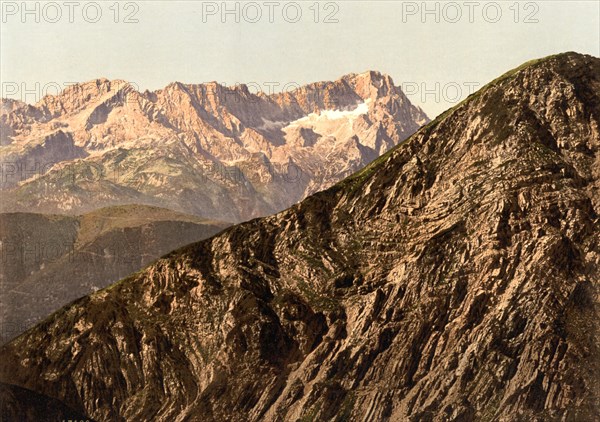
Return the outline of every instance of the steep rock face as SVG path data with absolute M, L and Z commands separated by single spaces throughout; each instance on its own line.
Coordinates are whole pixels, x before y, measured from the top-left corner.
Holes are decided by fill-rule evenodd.
M 11 100 L 3 100 L 0 121 L 4 135 L 0 148 L 2 177 L 3 211 L 8 212 L 34 209 L 47 213 L 70 213 L 85 212 L 104 206 L 136 203 L 166 207 L 208 218 L 239 221 L 280 211 L 316 191 L 324 189 L 359 169 L 415 132 L 428 118 L 420 109 L 412 105 L 390 78 L 377 72 L 348 75 L 337 81 L 314 83 L 283 94 L 253 94 L 246 85 L 228 87 L 213 83 L 194 85 L 175 83 L 155 92 L 138 92 L 127 82 L 101 79 L 68 87 L 59 95 L 45 97 L 33 107 Z
M 24 213 L 0 214 L 0 254 L 2 258 L 0 269 L 0 341 L 4 342 L 18 335 L 69 302 L 100 289 L 142 268 L 161 256 L 179 247 L 210 237 L 230 225 L 223 222 L 206 220 L 193 216 L 178 213 L 165 209 L 134 205 L 104 208 L 78 217 Z
M 414 421 L 588 421 L 600 418 L 598 382 L 600 359 L 598 326 L 600 246 L 599 235 L 600 59 L 569 53 L 530 63 L 499 78 L 357 174 L 279 214 L 235 226 L 214 237 L 175 252 L 117 284 L 71 304 L 3 348 L 0 353 L 2 380 L 54 397 L 98 420 L 288 421 L 371 420 Z

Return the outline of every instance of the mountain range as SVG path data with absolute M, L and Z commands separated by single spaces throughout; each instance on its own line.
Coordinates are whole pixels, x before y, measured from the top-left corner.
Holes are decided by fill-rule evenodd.
M 208 239 L 179 249 L 115 284 L 71 303 L 0 349 L 0 379 L 15 389 L 25 388 L 98 421 L 377 421 L 590 421 L 600 419 L 598 380 L 600 375 L 599 295 L 600 269 L 600 59 L 570 52 L 527 63 L 495 80 L 360 171 L 277 214 L 235 225 Z
M 79 214 L 114 205 L 140 204 L 161 207 L 210 219 L 238 222 L 280 211 L 351 174 L 405 139 L 430 120 L 420 108 L 413 106 L 389 76 L 370 70 L 360 74 L 349 74 L 334 82 L 317 82 L 278 94 L 252 93 L 246 85 L 224 86 L 215 82 L 195 85 L 175 83 L 155 92 L 139 92 L 126 81 L 101 79 L 70 86 L 58 95 L 47 95 L 34 106 L 15 100 L 2 100 L 0 111 L 0 138 L 2 212 L 36 212 L 50 214 Z

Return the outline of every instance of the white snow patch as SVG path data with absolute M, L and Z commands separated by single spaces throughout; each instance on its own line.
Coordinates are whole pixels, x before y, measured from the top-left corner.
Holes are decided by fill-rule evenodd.
M 324 110 L 319 113 L 311 113 L 308 115 L 297 120 L 290 122 L 288 126 L 293 126 L 302 125 L 308 123 L 317 123 L 325 121 L 333 121 L 343 119 L 347 119 L 351 124 L 358 116 L 367 114 L 369 110 L 369 105 L 372 100 L 368 99 L 364 102 L 358 104 L 355 109 L 349 110 Z

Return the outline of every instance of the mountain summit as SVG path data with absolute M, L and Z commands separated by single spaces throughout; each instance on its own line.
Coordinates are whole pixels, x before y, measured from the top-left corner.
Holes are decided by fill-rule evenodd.
M 600 172 L 600 58 L 568 53 L 529 63 L 501 77 L 434 121 L 362 171 L 276 215 L 234 226 L 214 237 L 178 250 L 117 284 L 72 303 L 3 348 L 0 353 L 1 381 L 33 390 L 100 421 L 178 420 L 229 421 L 385 420 L 398 421 L 590 421 L 599 419 L 600 341 L 598 327 Z
M 280 211 L 310 194 L 328 187 L 359 169 L 409 136 L 429 120 L 422 110 L 412 105 L 390 77 L 373 72 L 357 75 L 348 75 L 336 81 L 313 83 L 281 94 L 252 93 L 246 85 L 227 87 L 214 82 L 193 85 L 176 82 L 158 91 L 140 93 L 125 81 L 101 79 L 71 86 L 56 96 L 47 96 L 33 106 L 3 99 L 0 117 L 1 139 L 3 212 L 11 212 L 80 213 L 111 205 L 140 204 L 165 207 L 203 217 L 236 222 Z

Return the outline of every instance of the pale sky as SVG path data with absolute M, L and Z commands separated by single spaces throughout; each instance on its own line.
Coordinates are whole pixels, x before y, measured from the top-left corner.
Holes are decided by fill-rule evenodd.
M 251 90 L 289 89 L 308 82 L 336 79 L 347 73 L 377 70 L 389 74 L 407 93 L 412 102 L 420 106 L 433 118 L 485 83 L 528 60 L 566 51 L 574 51 L 600 56 L 600 1 L 459 1 L 455 2 L 385 1 L 290 2 L 286 1 L 229 2 L 226 7 L 233 12 L 224 15 L 222 2 L 184 1 L 123 1 L 114 6 L 115 1 L 29 2 L 25 11 L 21 1 L 1 1 L 2 14 L 0 47 L 2 95 L 33 103 L 46 93 L 56 93 L 57 87 L 102 77 L 127 80 L 140 89 L 159 89 L 171 82 L 198 83 L 216 81 L 226 84 L 251 83 Z

